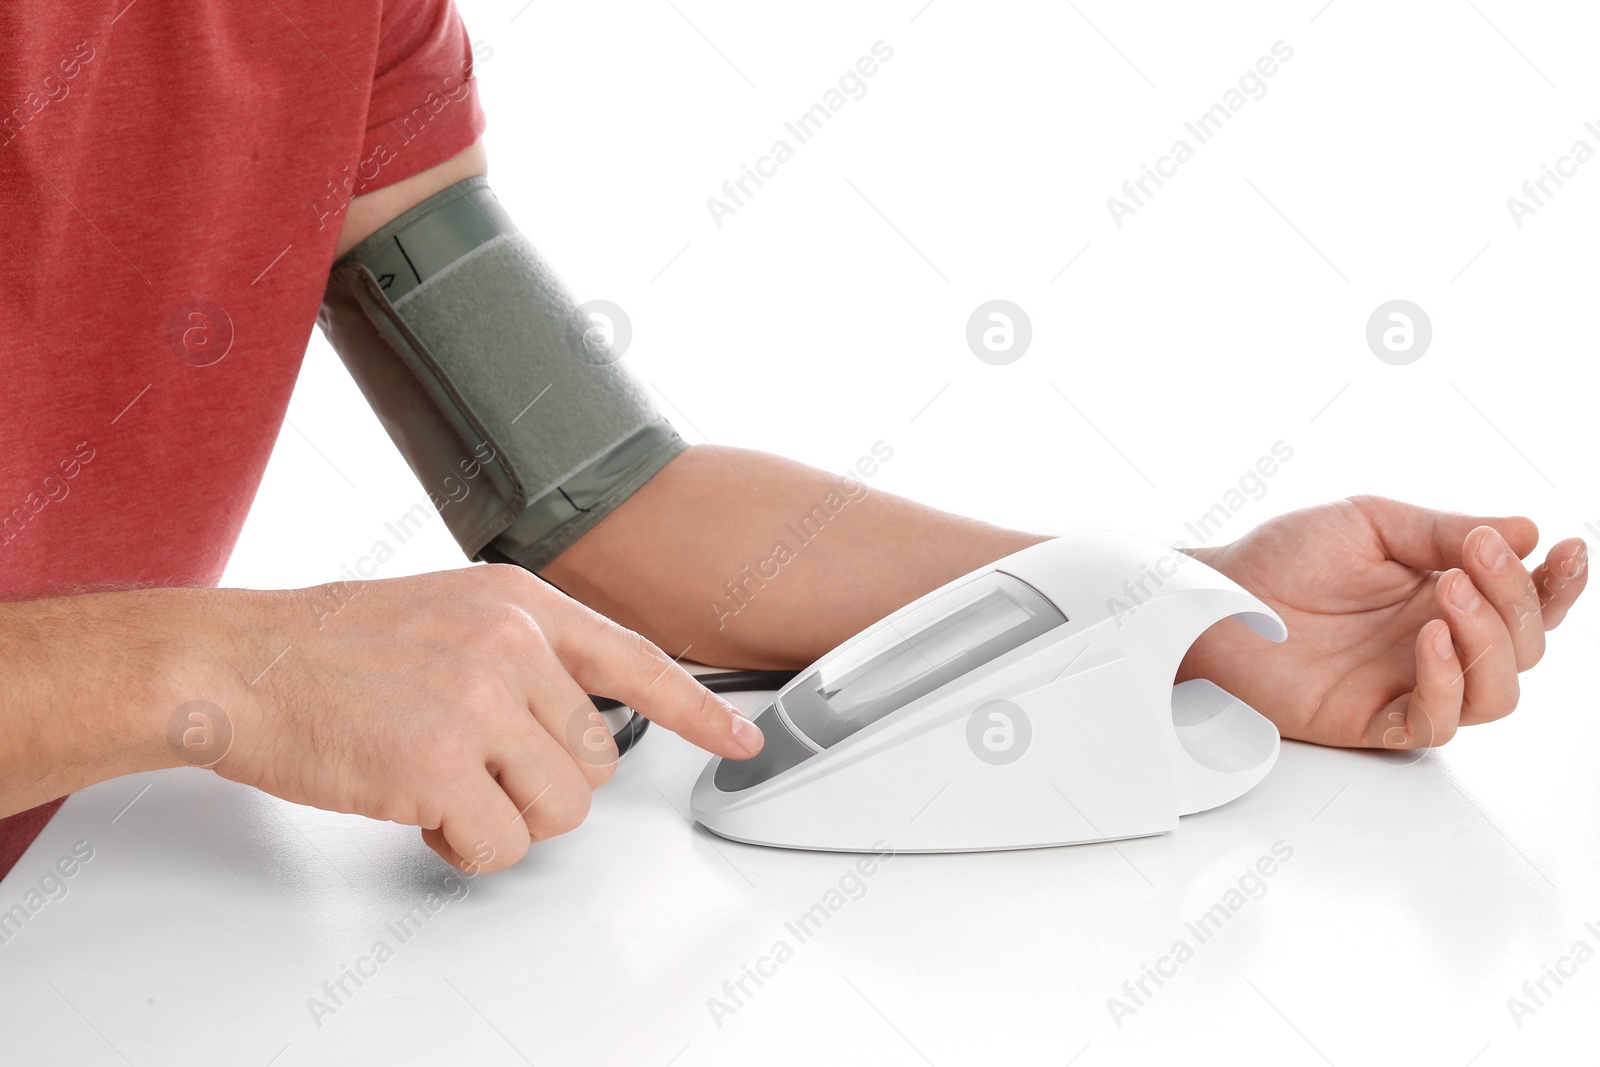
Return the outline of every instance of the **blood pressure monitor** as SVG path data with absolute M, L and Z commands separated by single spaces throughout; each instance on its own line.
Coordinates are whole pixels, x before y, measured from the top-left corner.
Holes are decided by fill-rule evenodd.
M 1287 631 L 1272 609 L 1205 564 L 1152 540 L 1099 531 L 1070 534 L 1025 549 L 930 592 L 852 638 L 791 679 L 755 718 L 767 741 L 751 760 L 714 759 L 693 787 L 693 817 L 720 836 L 753 843 L 822 850 L 930 852 L 1023 848 L 1140 836 L 1174 830 L 1180 817 L 1235 800 L 1267 775 L 1280 750 L 1277 729 L 1256 711 L 1207 680 L 1174 683 L 1179 663 L 1196 638 L 1213 624 L 1231 616 L 1270 640 L 1283 640 Z

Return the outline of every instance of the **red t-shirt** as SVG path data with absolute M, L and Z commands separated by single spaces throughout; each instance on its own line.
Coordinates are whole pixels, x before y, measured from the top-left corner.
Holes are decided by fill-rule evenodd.
M 262 476 L 304 354 L 349 198 L 417 174 L 460 153 L 480 137 L 485 124 L 471 77 L 471 43 L 450 0 L 316 0 L 66 3 L 56 0 L 7 0 L 0 8 L 0 598 L 15 600 L 95 587 L 217 584 Z M 55 808 L 50 805 L 0 822 L 0 874 L 9 869 Z

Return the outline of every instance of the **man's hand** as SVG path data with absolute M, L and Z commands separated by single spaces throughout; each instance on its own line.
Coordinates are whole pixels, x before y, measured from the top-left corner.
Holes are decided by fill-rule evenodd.
M 760 731 L 648 641 L 595 613 L 519 568 L 493 565 L 421 576 L 267 594 L 221 591 L 209 606 L 214 665 L 194 674 L 185 695 L 214 701 L 233 721 L 233 744 L 214 767 L 220 774 L 294 802 L 418 826 L 426 843 L 457 868 L 491 871 L 517 863 L 532 842 L 573 830 L 588 813 L 592 789 L 609 778 L 618 754 L 587 692 L 614 697 L 711 752 L 742 759 L 760 749 Z M 273 659 L 282 656 L 249 685 L 247 675 Z
M 1527 518 L 1475 518 L 1365 496 L 1281 516 L 1231 544 L 1192 552 L 1274 607 L 1289 625 L 1289 640 L 1275 645 L 1228 619 L 1205 633 L 1180 666 L 1179 680 L 1206 676 L 1269 716 L 1287 737 L 1346 747 L 1417 748 L 1444 744 L 1458 727 L 1498 719 L 1517 706 L 1519 673 L 1542 657 L 1546 631 L 1560 622 L 1585 585 L 1587 555 L 1579 537 L 1560 542 L 1531 574 L 1518 562 L 1535 548 L 1539 531 Z M 700 661 L 734 668 L 800 668 L 876 620 L 946 582 L 1045 538 L 943 513 L 856 482 L 822 535 L 800 542 L 779 567 L 762 567 L 794 536 L 791 522 L 839 489 L 840 477 L 760 453 L 698 445 L 675 460 L 543 571 L 558 586 L 666 647 L 691 646 Z
M 424 841 L 453 865 L 476 872 L 504 868 L 521 858 L 532 842 L 571 830 L 587 815 L 591 790 L 608 778 L 618 757 L 610 733 L 586 693 L 614 697 L 714 754 L 743 759 L 761 749 L 761 731 L 644 638 L 597 614 L 520 568 L 492 565 L 406 578 L 343 583 L 287 592 L 177 588 L 100 593 L 0 604 L 0 701 L 9 727 L 0 737 L 0 815 L 17 812 L 107 778 L 188 762 L 295 802 L 422 827 Z
M 1289 640 L 1274 646 L 1230 619 L 1208 630 L 1185 659 L 1178 678 L 1208 677 L 1273 720 L 1284 736 L 1328 745 L 1406 749 L 1442 745 L 1462 726 L 1492 721 L 1511 713 L 1519 699 L 1518 673 L 1536 664 L 1545 650 L 1545 632 L 1559 624 L 1585 585 L 1587 554 L 1582 538 L 1565 539 L 1530 573 L 1520 562 L 1539 541 L 1536 526 L 1526 518 L 1487 518 L 1440 512 L 1378 497 L 1361 496 L 1276 517 L 1231 544 L 1191 552 L 1272 606 L 1289 626 Z

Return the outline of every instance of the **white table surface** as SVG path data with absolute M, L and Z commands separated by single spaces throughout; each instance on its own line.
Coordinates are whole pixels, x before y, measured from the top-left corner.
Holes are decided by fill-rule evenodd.
M 692 827 L 684 813 L 703 755 L 666 731 L 652 730 L 603 791 L 581 830 L 539 847 L 515 870 L 466 882 L 407 942 L 386 926 L 452 875 L 408 829 L 291 806 L 195 769 L 108 781 L 74 796 L 0 886 L 0 907 L 9 907 L 78 841 L 94 855 L 0 950 L 0 1062 L 11 1064 L 592 1063 L 662 1065 L 844 1062 L 885 1064 L 1222 1062 L 1291 1064 L 1592 1062 L 1600 962 L 1587 962 L 1517 1027 L 1505 1002 L 1581 939 L 1600 949 L 1600 868 L 1596 862 L 1594 639 L 1569 627 L 1527 682 L 1523 709 L 1503 723 L 1474 729 L 1419 761 L 1288 743 L 1270 778 L 1243 799 L 1155 838 L 1022 852 L 891 858 L 803 944 L 785 926 L 840 884 L 854 857 L 734 845 Z M 1186 928 L 1280 840 L 1293 856 L 1203 945 Z M 1106 1001 L 1182 937 L 1195 951 L 1119 1028 Z M 307 1002 L 384 938 L 395 950 L 340 1008 L 316 1022 Z M 782 939 L 795 950 L 734 1013 L 715 1021 L 707 1003 Z

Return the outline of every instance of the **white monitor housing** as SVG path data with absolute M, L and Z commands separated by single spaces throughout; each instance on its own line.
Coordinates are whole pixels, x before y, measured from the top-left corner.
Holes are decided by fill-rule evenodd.
M 1273 610 L 1213 568 L 1154 540 L 1089 530 L 1034 545 L 936 589 L 851 638 L 790 680 L 756 719 L 767 737 L 763 752 L 749 761 L 714 759 L 693 788 L 693 817 L 720 836 L 749 843 L 836 851 L 954 852 L 1037 847 L 1151 835 L 1175 829 L 1180 816 L 1211 809 L 1239 797 L 1265 777 L 1279 754 L 1279 733 L 1270 721 L 1208 680 L 1174 681 L 1181 659 L 1203 631 L 1230 616 L 1271 640 L 1284 640 L 1287 629 Z

